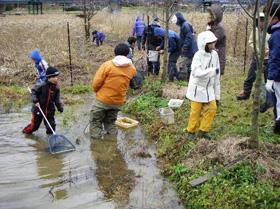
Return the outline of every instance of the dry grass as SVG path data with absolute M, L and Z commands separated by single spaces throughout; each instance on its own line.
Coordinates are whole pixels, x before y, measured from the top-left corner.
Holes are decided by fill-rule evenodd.
M 190 152 L 189 156 L 184 162 L 185 165 L 190 168 L 194 168 L 199 167 L 200 161 L 209 161 L 214 164 L 216 163 L 221 164 L 225 167 L 230 167 L 236 163 L 242 160 L 249 161 L 257 161 L 258 163 L 267 167 L 267 171 L 264 178 L 269 179 L 279 180 L 280 172 L 279 164 L 280 160 L 279 156 L 280 150 L 280 146 L 271 147 L 271 145 L 267 144 L 268 145 L 262 144 L 258 150 L 253 150 L 249 148 L 249 137 L 244 137 L 236 135 L 225 135 L 217 142 L 210 141 L 205 139 L 201 139 L 196 145 L 194 149 Z
M 99 12 L 92 20 L 92 30 L 96 29 L 105 32 L 107 36 L 104 47 L 96 47 L 93 43 L 85 41 L 84 34 L 83 19 L 79 18 L 72 14 L 47 14 L 34 16 L 30 15 L 15 16 L 9 15 L 0 19 L 0 34 L 1 38 L 0 45 L 0 82 L 6 84 L 21 82 L 33 82 L 36 77 L 36 71 L 29 57 L 30 52 L 35 48 L 39 50 L 42 57 L 52 65 L 58 67 L 62 73 L 61 82 L 66 83 L 70 83 L 68 44 L 67 27 L 67 21 L 70 25 L 71 49 L 74 81 L 80 83 L 87 83 L 91 81 L 94 73 L 101 63 L 113 57 L 113 51 L 114 47 L 118 42 L 125 41 L 131 34 L 136 15 L 140 15 L 141 18 L 146 17 L 146 12 L 127 11 L 123 11 L 117 14 L 109 14 L 105 12 Z M 245 20 L 242 16 L 236 13 L 225 13 L 224 18 L 224 23 L 227 35 L 227 57 L 228 63 L 239 65 L 243 54 L 245 32 L 244 28 Z M 194 12 L 184 14 L 186 18 L 193 26 L 197 34 L 205 29 L 206 13 Z M 171 29 L 179 33 L 179 28 L 171 23 Z M 136 50 L 135 58 L 142 55 Z M 157 15 L 162 18 L 163 14 L 160 13 Z M 236 46 L 234 57 L 234 46 Z

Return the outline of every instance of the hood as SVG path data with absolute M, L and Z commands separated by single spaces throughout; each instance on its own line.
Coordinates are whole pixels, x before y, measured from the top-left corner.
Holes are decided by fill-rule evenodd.
M 280 28 L 280 21 L 277 22 L 277 23 L 268 27 L 267 31 L 270 35 L 271 34 L 276 30 Z
M 141 18 L 138 16 L 137 15 L 135 22 L 141 21 Z
M 165 29 L 158 27 L 157 26 L 154 30 L 154 36 L 163 36 L 164 38 L 165 34 Z
M 155 25 L 160 26 L 160 22 L 158 18 L 157 17 L 153 19 L 151 23 L 151 25 Z
M 38 62 L 39 62 L 43 59 L 42 58 L 40 55 L 38 50 L 36 49 L 32 51 L 30 55 L 30 58 L 36 60 Z
M 123 66 L 127 66 L 132 65 L 132 63 L 131 59 L 130 59 L 125 56 L 116 56 L 112 61 L 115 65 L 119 67 Z
M 177 20 L 176 25 L 181 26 L 186 20 L 181 12 L 176 12 L 175 15 L 177 18 Z
M 223 15 L 223 10 L 221 6 L 222 5 L 216 4 L 213 5 L 209 8 L 208 6 L 207 11 L 207 12 L 211 14 L 209 15 L 211 15 L 213 20 L 214 20 L 214 22 L 218 23 L 222 21 Z
M 205 47 L 207 43 L 211 43 L 215 41 L 217 41 L 217 39 L 215 35 L 210 31 L 203 31 L 205 32 L 201 32 L 198 36 L 198 46 L 199 50 L 201 50 L 205 52 Z

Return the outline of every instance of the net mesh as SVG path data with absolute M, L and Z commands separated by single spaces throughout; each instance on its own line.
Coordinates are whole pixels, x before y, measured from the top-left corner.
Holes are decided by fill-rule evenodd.
M 60 135 L 52 135 L 48 140 L 48 147 L 45 149 L 52 154 L 54 154 L 66 152 L 75 150 L 75 147 L 70 140 L 65 137 L 66 136 Z

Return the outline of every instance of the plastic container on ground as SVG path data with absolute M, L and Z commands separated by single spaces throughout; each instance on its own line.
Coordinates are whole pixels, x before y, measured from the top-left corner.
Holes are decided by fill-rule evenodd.
M 158 61 L 158 51 L 150 50 L 148 52 L 148 57 L 150 62 L 154 62 Z
M 183 104 L 184 100 L 176 99 L 170 99 L 168 103 L 168 107 L 173 108 L 177 108 L 181 106 Z
M 160 108 L 159 110 L 162 122 L 166 124 L 170 124 L 174 123 L 174 113 L 172 109 L 170 108 Z
M 126 117 L 120 117 L 122 118 L 118 118 L 115 123 L 117 124 L 115 125 L 117 125 L 124 128 L 129 128 L 137 126 L 139 122 L 130 118 Z

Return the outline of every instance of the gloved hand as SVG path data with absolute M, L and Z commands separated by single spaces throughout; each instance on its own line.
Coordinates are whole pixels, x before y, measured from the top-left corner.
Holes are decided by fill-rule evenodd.
M 273 86 L 274 80 L 267 80 L 266 86 L 265 86 L 267 91 L 271 93 L 274 92 Z
M 220 70 L 218 69 L 220 68 L 216 68 L 216 75 L 218 75 Z
M 216 106 L 219 107 L 220 105 L 220 101 L 218 100 L 216 100 Z
M 58 108 L 58 111 L 62 113 L 63 113 L 63 108 Z
M 145 45 L 142 45 L 142 50 L 145 51 Z

